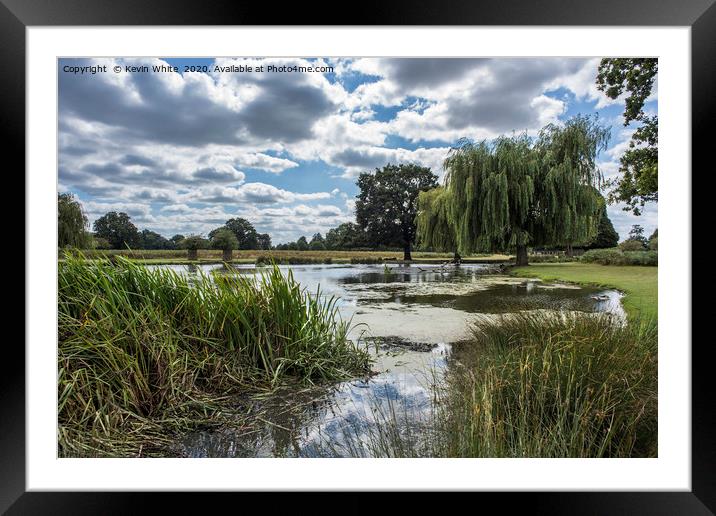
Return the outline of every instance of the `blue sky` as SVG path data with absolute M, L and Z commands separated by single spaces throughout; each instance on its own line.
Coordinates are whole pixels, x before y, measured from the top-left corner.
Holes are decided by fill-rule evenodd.
M 609 148 L 599 156 L 599 165 L 606 179 L 614 177 L 635 127 L 623 127 L 623 99 L 609 100 L 594 85 L 599 58 L 422 59 L 412 58 L 319 59 L 235 59 L 119 58 L 115 59 L 60 59 L 59 64 L 59 189 L 77 194 L 91 222 L 108 211 L 126 211 L 140 229 L 147 228 L 166 235 L 208 232 L 232 217 L 244 217 L 279 243 L 321 232 L 353 219 L 357 175 L 391 163 L 412 162 L 429 167 L 442 178 L 442 159 L 459 138 L 488 139 L 515 132 L 535 133 L 547 123 L 558 123 L 576 114 L 598 114 L 603 124 L 613 128 Z M 654 203 L 638 218 L 616 206 L 609 206 L 609 216 L 623 239 L 632 224 L 641 224 L 649 235 L 657 226 L 657 209 Z M 107 64 L 107 72 L 93 74 L 65 72 L 67 66 L 78 67 Z M 656 86 L 645 110 L 657 113 Z M 179 66 L 179 72 L 154 72 L 153 66 Z M 253 67 L 251 72 L 226 72 L 229 66 Z M 125 66 L 147 66 L 149 71 L 128 71 Z M 288 67 L 288 71 L 269 71 L 269 67 Z M 308 68 L 325 67 L 323 71 L 304 71 Z M 189 71 L 184 66 L 206 67 Z

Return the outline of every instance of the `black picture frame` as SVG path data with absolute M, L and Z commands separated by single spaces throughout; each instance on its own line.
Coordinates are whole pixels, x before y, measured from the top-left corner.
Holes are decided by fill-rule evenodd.
M 140 25 L 318 25 L 480 25 L 519 25 L 691 26 L 692 76 L 692 161 L 694 171 L 699 163 L 706 165 L 707 139 L 716 116 L 716 0 L 547 0 L 535 1 L 517 0 L 454 2 L 447 0 L 366 2 L 349 17 L 325 8 L 310 7 L 302 3 L 283 4 L 280 8 L 261 2 L 164 0 L 111 2 L 106 0 L 0 0 L 0 97 L 5 164 L 13 156 L 16 170 L 25 170 L 25 30 L 27 26 Z M 531 512 L 554 514 L 713 514 L 716 508 L 714 393 L 709 356 L 709 338 L 692 346 L 692 492 L 485 493 L 480 495 L 502 504 L 524 503 Z M 183 512 L 190 512 L 194 504 L 205 511 L 228 501 L 226 495 L 204 495 L 198 500 L 179 493 L 51 493 L 25 492 L 25 355 L 22 348 L 7 339 L 4 347 L 6 364 L 0 377 L 0 510 L 12 514 L 123 514 L 148 508 L 148 502 L 159 499 L 167 511 L 169 504 L 180 504 Z M 355 512 L 366 513 L 370 506 L 345 501 L 341 504 Z M 293 493 L 288 503 L 301 505 L 302 494 Z M 705 173 L 714 169 L 711 164 L 700 169 Z M 271 494 L 273 503 L 282 500 Z M 668 344 L 688 346 L 688 342 Z M 691 171 L 678 171 L 685 176 Z

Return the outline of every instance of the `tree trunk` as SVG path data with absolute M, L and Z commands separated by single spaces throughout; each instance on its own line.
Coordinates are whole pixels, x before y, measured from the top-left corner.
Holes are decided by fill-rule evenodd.
M 568 257 L 573 257 L 573 249 L 571 244 L 567 244 L 565 252 L 565 255 Z
M 454 252 L 454 256 L 453 260 L 456 264 L 460 263 L 461 259 L 461 257 L 458 251 L 456 249 Z
M 188 260 L 195 261 L 197 260 L 197 250 L 195 249 L 188 249 L 187 252 Z
M 519 266 L 528 265 L 528 261 L 527 246 L 525 245 L 518 245 L 516 251 L 516 265 Z
M 404 256 L 403 260 L 406 261 L 412 261 L 411 252 L 411 247 L 410 242 L 408 242 L 404 244 Z
M 232 260 L 233 254 L 232 250 L 230 249 L 224 249 L 222 258 L 224 262 L 229 262 Z

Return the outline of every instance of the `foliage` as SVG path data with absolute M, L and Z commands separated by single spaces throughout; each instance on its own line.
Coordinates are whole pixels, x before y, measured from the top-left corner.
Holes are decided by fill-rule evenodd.
M 603 200 L 598 190 L 602 180 L 601 174 L 596 165 L 596 156 L 606 148 L 609 138 L 609 129 L 600 125 L 598 119 L 585 116 L 574 116 L 562 126 L 549 124 L 540 133 L 535 145 L 539 160 L 539 174 L 535 181 L 536 219 L 532 237 L 535 242 L 562 245 L 578 244 L 591 240 L 596 234 Z
M 649 238 L 648 242 L 648 246 L 649 250 L 656 251 L 658 251 L 658 229 L 655 229 L 655 230 Z
M 644 235 L 644 228 L 640 225 L 636 224 L 632 226 L 628 235 L 629 239 L 636 240 L 640 242 L 646 246 L 647 241 Z
M 205 249 L 209 248 L 209 241 L 200 235 L 189 235 L 181 241 L 179 245 L 181 249 L 196 250 L 201 249 Z
M 367 239 L 364 231 L 355 223 L 350 222 L 341 224 L 337 227 L 332 229 L 327 232 L 325 239 L 326 248 L 339 250 L 342 249 L 351 249 L 369 247 L 375 247 L 375 245 L 368 245 Z
M 309 246 L 307 240 L 305 236 L 301 236 L 296 242 L 296 249 L 302 251 L 308 250 Z
M 608 183 L 613 189 L 608 196 L 611 203 L 622 202 L 626 204 L 625 210 L 639 215 L 646 202 L 658 201 L 658 116 L 648 116 L 643 112 L 643 107 L 651 93 L 654 81 L 658 72 L 658 60 L 654 58 L 610 58 L 601 60 L 597 78 L 597 87 L 613 100 L 626 92 L 624 119 L 625 126 L 635 121 L 641 124 L 635 131 L 629 144 L 629 148 L 620 159 L 622 176 Z
M 309 249 L 318 251 L 319 250 L 325 250 L 326 248 L 325 240 L 321 234 L 322 233 L 317 233 L 313 235 L 313 236 L 309 244 Z
M 587 263 L 596 263 L 604 265 L 645 265 L 654 266 L 658 265 L 658 253 L 655 251 L 647 251 L 642 248 L 634 250 L 624 250 L 617 248 L 609 249 L 596 249 L 585 252 L 580 258 L 581 261 Z
M 517 264 L 527 263 L 527 245 L 553 245 L 579 243 L 590 240 L 596 233 L 600 206 L 597 188 L 602 178 L 595 164 L 596 154 L 606 146 L 610 132 L 590 117 L 577 116 L 567 121 L 563 126 L 549 125 L 542 130 L 536 141 L 525 135 L 499 138 L 490 143 L 484 141 L 476 143 L 463 140 L 459 146 L 451 150 L 444 163 L 449 209 L 447 213 L 460 254 L 517 249 Z
M 584 247 L 587 249 L 591 249 L 612 248 L 617 246 L 619 241 L 619 236 L 607 214 L 606 205 L 602 198 L 599 221 L 596 236 Z
M 446 188 L 439 187 L 427 191 L 421 192 L 418 198 L 418 212 L 416 220 L 417 232 L 421 246 L 441 251 L 455 251 L 457 247 L 454 228 L 451 222 L 450 213 L 450 194 Z
M 366 234 L 369 241 L 384 245 L 398 245 L 404 247 L 404 259 L 411 259 L 411 246 L 415 240 L 417 207 L 417 200 L 419 193 L 437 186 L 437 177 L 427 168 L 412 164 L 389 165 L 372 173 L 366 172 L 360 175 L 357 182 L 360 191 L 356 205 L 356 219 L 358 224 Z
M 641 240 L 633 239 L 635 238 L 630 238 L 620 243 L 618 247 L 621 251 L 625 252 L 629 252 L 644 251 L 646 248 L 644 244 Z
M 103 238 L 92 236 L 91 239 L 91 245 L 92 249 L 103 250 L 108 250 L 112 248 L 109 242 Z
M 302 382 L 335 381 L 368 372 L 370 356 L 347 339 L 348 324 L 340 319 L 334 300 L 310 295 L 294 281 L 290 271 L 285 276 L 275 267 L 256 276 L 241 275 L 203 276 L 194 281 L 168 270 L 151 270 L 121 258 L 111 262 L 93 262 L 71 257 L 59 265 L 58 348 L 59 443 L 61 456 L 110 455 L 135 455 L 151 434 L 195 427 L 220 408 L 222 397 L 262 385 L 276 385 L 288 377 Z
M 269 250 L 272 248 L 272 244 L 270 235 L 266 233 L 261 234 L 257 234 L 257 249 L 262 250 Z
M 224 228 L 230 230 L 235 236 L 238 243 L 238 249 L 259 249 L 259 235 L 253 225 L 247 220 L 243 218 L 231 218 L 222 227 L 213 230 L 208 234 L 210 240 L 216 232 Z
M 94 232 L 97 237 L 107 240 L 114 249 L 134 248 L 139 246 L 141 242 L 140 234 L 128 215 L 123 212 L 110 211 L 103 216 L 95 220 L 93 227 Z
M 73 193 L 62 193 L 58 195 L 58 246 L 61 248 L 69 247 L 82 249 L 90 246 L 91 240 L 87 234 L 86 230 L 88 223 L 87 218 L 79 201 L 75 199 Z
M 140 234 L 139 243 L 139 247 L 142 249 L 173 249 L 176 247 L 174 243 L 161 235 L 145 228 Z
M 210 241 L 212 248 L 224 250 L 232 250 L 238 248 L 238 241 L 234 233 L 227 228 L 221 228 L 218 230 L 214 231 Z

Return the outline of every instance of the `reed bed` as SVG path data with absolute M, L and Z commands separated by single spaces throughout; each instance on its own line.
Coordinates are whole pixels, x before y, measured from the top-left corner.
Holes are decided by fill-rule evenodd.
M 472 339 L 454 347 L 441 381 L 435 381 L 435 396 L 429 417 L 411 412 L 411 407 L 393 407 L 381 413 L 383 424 L 375 425 L 367 433 L 358 427 L 345 431 L 346 442 L 337 453 L 328 445 L 326 455 L 346 454 L 356 457 L 441 457 L 552 458 L 657 457 L 657 329 L 655 321 L 621 324 L 608 316 L 565 314 L 555 315 L 520 313 L 506 315 L 496 321 L 485 321 L 474 326 Z
M 111 262 L 91 262 L 79 257 L 70 257 L 59 266 L 58 333 L 58 436 L 60 456 L 133 455 L 170 442 L 169 434 L 212 422 L 226 411 L 228 401 L 235 395 L 262 387 L 271 388 L 285 380 L 312 383 L 338 380 L 367 373 L 372 362 L 367 352 L 346 338 L 350 323 L 340 319 L 335 299 L 309 294 L 294 280 L 290 270 L 284 275 L 274 266 L 255 276 L 233 275 L 200 276 L 194 281 L 169 270 L 150 270 L 120 256 Z
M 442 407 L 442 456 L 495 457 L 651 457 L 657 455 L 657 328 L 655 322 L 619 324 L 608 316 L 564 315 L 557 317 L 520 314 L 504 317 L 497 323 L 483 323 L 474 327 L 474 340 L 456 351 L 455 360 L 449 375 Z

